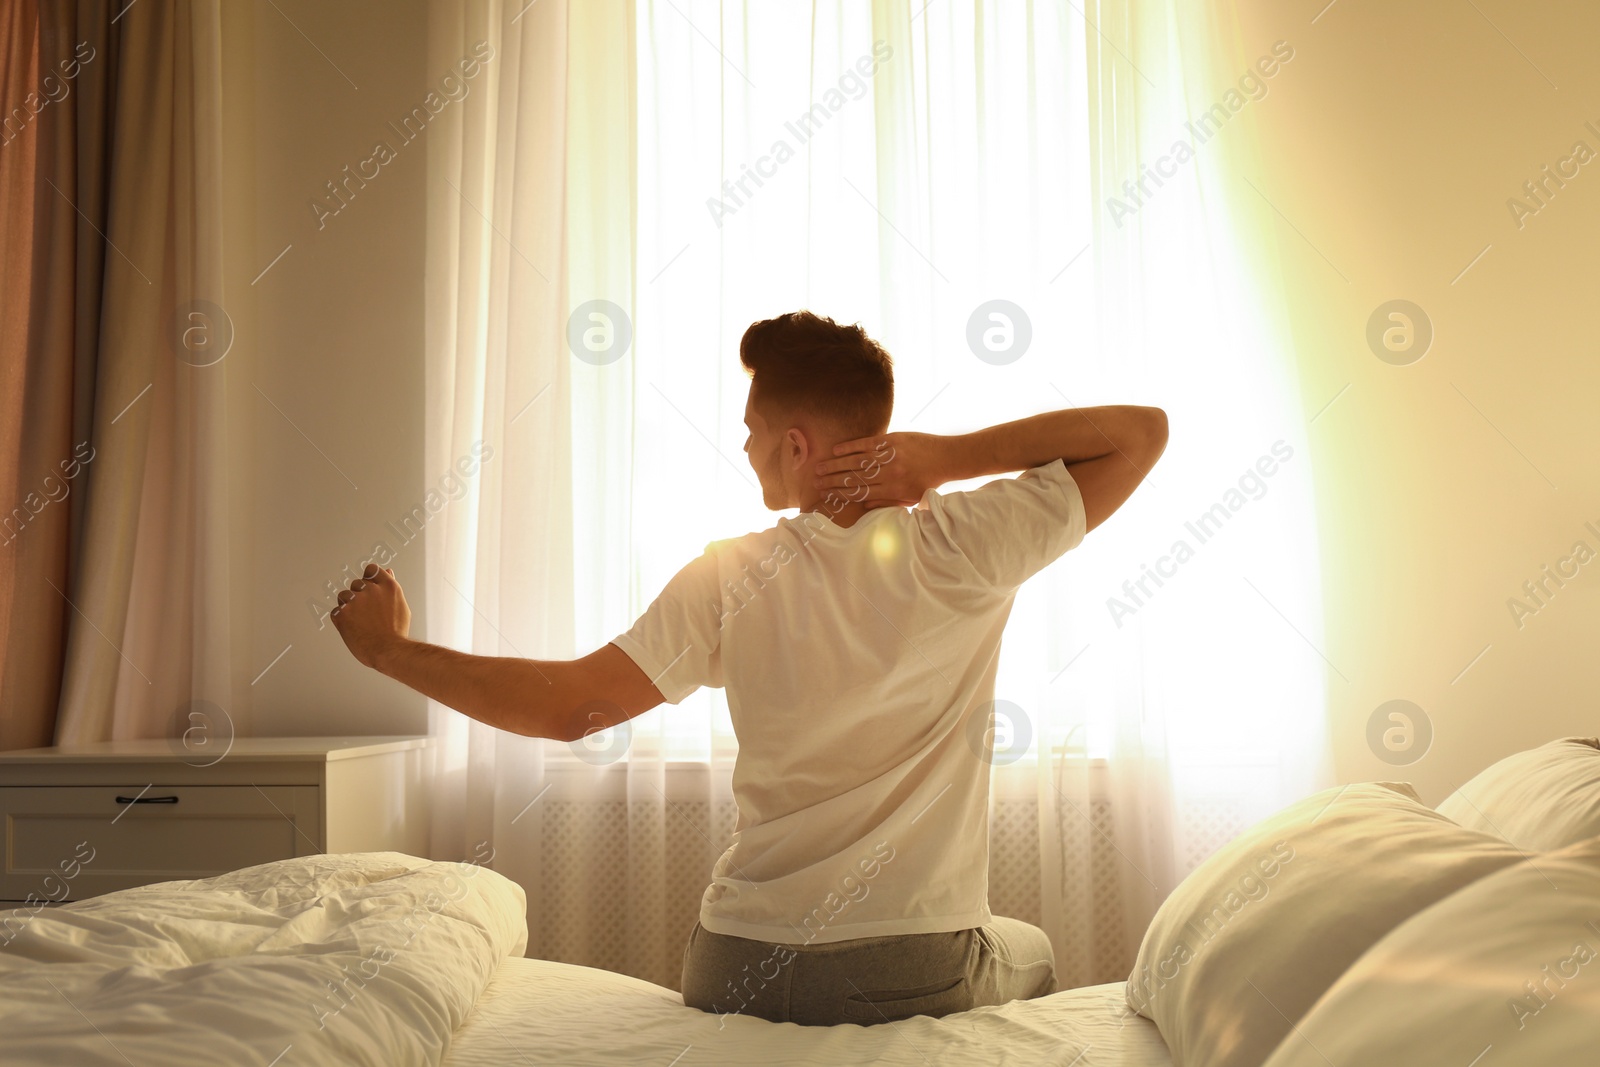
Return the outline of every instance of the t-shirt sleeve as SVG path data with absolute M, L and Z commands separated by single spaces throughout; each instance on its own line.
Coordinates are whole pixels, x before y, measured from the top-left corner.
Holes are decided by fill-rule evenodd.
M 999 478 L 971 491 L 942 494 L 930 490 L 919 505 L 930 511 L 950 542 L 970 561 L 981 577 L 998 589 L 1009 592 L 1082 541 L 1086 533 L 1086 513 L 1080 491 L 1063 460 L 1058 459 L 1010 478 Z
M 721 658 L 721 603 L 717 559 L 709 547 L 701 556 L 682 567 L 630 629 L 612 640 L 651 680 L 668 703 L 677 704 L 702 686 L 723 687 Z

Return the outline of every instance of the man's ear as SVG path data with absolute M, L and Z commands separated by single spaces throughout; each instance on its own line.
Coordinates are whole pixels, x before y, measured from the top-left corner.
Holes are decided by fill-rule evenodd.
M 812 450 L 804 432 L 798 427 L 791 427 L 785 432 L 783 444 L 785 455 L 791 469 L 796 470 L 804 466 L 811 458 Z

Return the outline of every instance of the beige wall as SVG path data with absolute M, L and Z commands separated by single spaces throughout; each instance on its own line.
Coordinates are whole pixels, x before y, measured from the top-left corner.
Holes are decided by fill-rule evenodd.
M 358 566 L 378 539 L 401 544 L 384 526 L 418 504 L 422 491 L 424 139 L 399 147 L 395 159 L 320 228 L 310 205 L 343 168 L 368 158 L 377 139 L 400 140 L 389 127 L 426 94 L 426 0 L 356 0 L 332 5 L 305 0 L 227 4 L 223 43 L 227 308 L 236 325 L 236 341 L 226 360 L 231 411 L 234 602 L 235 708 L 241 730 L 265 735 L 414 732 L 427 726 L 421 697 L 354 664 L 330 624 L 321 631 L 306 604 L 347 565 Z M 420 576 L 421 540 L 400 549 L 396 573 Z M 420 581 L 408 593 L 420 624 Z M 249 684 L 287 646 L 293 646 L 257 683 Z M 254 280 L 286 246 L 292 246 L 260 280 Z
M 1349 383 L 1349 389 L 1311 425 L 1326 610 L 1325 655 L 1349 680 L 1329 672 L 1331 735 L 1340 780 L 1395 778 L 1414 781 L 1431 802 L 1499 756 L 1561 735 L 1600 732 L 1600 561 L 1585 567 L 1519 628 L 1506 602 L 1581 541 L 1599 552 L 1600 472 L 1594 463 L 1600 438 L 1600 344 L 1594 333 L 1595 238 L 1600 232 L 1600 155 L 1518 228 L 1506 204 L 1544 164 L 1557 165 L 1579 140 L 1600 151 L 1600 82 L 1590 48 L 1600 31 L 1600 9 L 1575 2 L 1531 7 L 1491 0 L 1474 5 L 1339 1 L 1311 23 L 1322 4 L 1250 5 L 1242 15 L 1241 48 L 1251 56 L 1281 38 L 1297 51 L 1254 112 L 1266 170 L 1252 179 L 1289 221 L 1276 231 L 1290 292 L 1307 418 Z M 1365 726 L 1375 707 L 1396 697 L 1416 702 L 1434 724 L 1433 748 L 1410 766 L 1392 768 L 1369 751 Z M 1418 363 L 1394 367 L 1377 359 L 1363 337 L 1375 307 L 1395 297 L 1415 301 L 1434 323 L 1433 346 Z

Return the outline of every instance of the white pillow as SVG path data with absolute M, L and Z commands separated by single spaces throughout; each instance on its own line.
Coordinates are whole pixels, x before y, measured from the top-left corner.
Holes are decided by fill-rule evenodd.
M 1367 1064 L 1403 1064 L 1409 1067 L 1593 1064 L 1600 1051 L 1600 837 L 1554 852 L 1542 854 L 1486 877 L 1408 919 L 1376 944 L 1334 984 L 1267 1061 L 1266 1067 L 1319 1067 Z
M 1589 738 L 1566 738 L 1501 759 L 1456 790 L 1436 809 L 1464 827 L 1495 833 L 1527 852 L 1557 849 L 1600 835 L 1600 740 Z
M 1491 834 L 1465 829 L 1422 804 L 1410 784 L 1364 783 L 1326 790 L 1293 804 L 1241 834 L 1190 874 L 1163 903 L 1144 937 L 1127 989 L 1128 1007 L 1156 1023 L 1178 1067 L 1258 1067 L 1315 1001 L 1366 949 L 1408 917 L 1458 889 L 1523 858 L 1513 846 Z

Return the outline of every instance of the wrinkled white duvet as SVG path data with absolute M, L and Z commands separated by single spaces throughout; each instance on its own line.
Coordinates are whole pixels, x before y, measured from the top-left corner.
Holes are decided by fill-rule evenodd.
M 397 853 L 306 857 L 238 871 L 212 879 L 162 883 L 41 911 L 0 913 L 0 1060 L 8 1065 L 277 1065 L 281 1067 L 436 1064 L 503 958 L 526 950 L 525 897 L 521 887 L 490 870 L 468 864 L 430 862 Z

